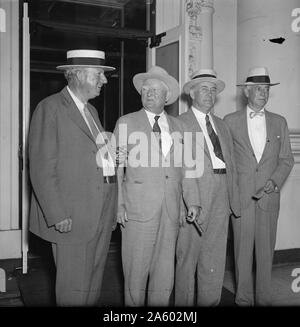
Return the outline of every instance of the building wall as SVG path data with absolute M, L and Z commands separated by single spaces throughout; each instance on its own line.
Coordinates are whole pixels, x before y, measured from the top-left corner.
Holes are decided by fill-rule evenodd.
M 236 66 L 237 58 L 237 0 L 214 0 L 214 6 L 215 12 L 213 16 L 213 36 L 214 58 L 214 69 L 216 70 L 218 78 L 219 78 L 225 82 L 226 86 L 223 92 L 219 95 L 218 100 L 215 106 L 215 113 L 222 118 L 227 114 L 236 110 L 236 87 L 237 65 Z
M 294 8 L 300 8 L 300 0 L 250 0 L 214 0 L 215 13 L 213 34 L 214 38 L 214 65 L 219 77 L 225 81 L 226 85 L 225 91 L 221 93 L 215 111 L 222 118 L 226 113 L 243 108 L 245 101 L 240 88 L 235 87 L 236 83 L 244 81 L 251 66 L 265 66 L 269 69 L 271 80 L 281 84 L 271 88 L 270 97 L 267 107 L 270 111 L 283 115 L 287 120 L 289 127 L 293 153 L 295 158 L 295 165 L 281 192 L 281 208 L 278 223 L 276 249 L 300 248 L 300 201 L 298 200 L 300 192 L 300 66 L 300 32 L 291 30 L 294 18 L 292 14 Z M 274 43 L 269 40 L 284 38 L 283 43 Z
M 19 161 L 18 157 L 19 135 L 19 5 L 18 0 L 0 0 L 1 17 L 0 42 L 0 49 L 1 53 L 0 58 L 0 258 L 20 257 L 21 253 L 21 236 L 19 222 Z

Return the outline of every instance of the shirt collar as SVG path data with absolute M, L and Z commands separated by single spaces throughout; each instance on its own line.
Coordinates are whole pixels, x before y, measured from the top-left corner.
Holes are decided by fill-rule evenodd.
M 165 111 L 163 111 L 159 114 L 154 113 L 148 110 L 144 109 L 148 117 L 148 118 L 153 119 L 154 119 L 155 116 L 160 116 L 162 119 L 165 115 Z
M 206 115 L 208 115 L 211 120 L 211 112 L 210 112 L 206 114 L 201 111 L 197 109 L 193 106 L 191 107 L 195 115 L 203 120 L 205 120 Z
M 67 88 L 67 89 L 70 94 L 71 97 L 75 103 L 78 108 L 78 109 L 82 111 L 85 108 L 83 107 L 87 104 L 85 104 L 80 100 L 76 96 L 71 90 L 68 85 Z

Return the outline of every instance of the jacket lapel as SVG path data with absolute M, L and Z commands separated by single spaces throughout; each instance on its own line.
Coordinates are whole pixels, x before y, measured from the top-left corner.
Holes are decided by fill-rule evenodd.
M 65 106 L 64 107 L 68 115 L 79 128 L 95 143 L 95 141 L 88 127 L 78 109 L 76 105 L 70 95 L 67 89 L 67 87 L 66 87 L 61 91 L 61 95 L 63 98 Z
M 222 152 L 226 163 L 230 161 L 229 150 L 227 144 L 227 137 L 222 125 L 219 125 L 218 121 L 217 120 L 213 114 L 211 112 L 211 116 L 213 120 L 220 143 Z
M 266 130 L 266 141 L 263 153 L 261 158 L 260 163 L 263 162 L 264 159 L 267 154 L 270 144 L 271 133 L 272 125 L 272 119 L 270 114 L 265 108 L 265 112 Z
M 191 126 L 191 131 L 195 132 L 199 132 L 203 133 L 203 132 L 192 109 L 189 109 L 187 113 L 187 117 L 189 121 L 189 125 Z M 203 143 L 204 145 L 204 152 L 210 161 L 211 161 L 211 159 L 210 154 L 205 140 L 205 138 Z M 193 144 L 196 144 L 196 138 L 193 139 Z M 203 136 L 204 138 L 204 133 Z
M 247 121 L 247 109 L 244 109 L 243 111 L 242 109 L 240 121 L 239 127 L 238 125 L 237 128 L 240 128 L 242 134 L 242 138 L 243 138 L 245 143 L 252 153 L 254 154 L 254 151 L 251 144 L 249 136 L 249 133 Z

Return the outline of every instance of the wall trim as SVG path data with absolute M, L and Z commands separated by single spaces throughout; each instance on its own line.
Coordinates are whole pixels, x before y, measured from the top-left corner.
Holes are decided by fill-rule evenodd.
M 294 130 L 290 130 L 290 140 L 291 144 L 292 152 L 294 156 L 295 163 L 300 163 L 300 130 L 298 129 L 292 129 Z
M 300 248 L 295 248 L 293 249 L 275 250 L 274 254 L 273 263 L 274 264 L 278 264 L 295 263 L 299 262 L 299 268 L 300 266 Z

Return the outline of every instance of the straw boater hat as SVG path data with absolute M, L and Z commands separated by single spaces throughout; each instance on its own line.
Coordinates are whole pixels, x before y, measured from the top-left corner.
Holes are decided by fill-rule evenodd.
M 186 94 L 190 94 L 190 91 L 192 87 L 200 82 L 211 82 L 215 84 L 217 89 L 217 93 L 219 93 L 224 90 L 225 86 L 224 82 L 218 79 L 215 71 L 211 69 L 201 69 L 193 73 L 190 81 L 184 84 L 183 89 L 183 90 Z
M 111 71 L 115 70 L 115 68 L 110 66 L 106 66 L 105 63 L 105 54 L 103 51 L 95 50 L 85 50 L 81 49 L 83 50 L 73 50 L 67 51 L 67 62 L 65 65 L 61 65 L 56 67 L 57 69 L 62 70 L 73 67 L 90 67 L 101 68 L 105 71 Z
M 248 73 L 248 76 L 245 83 L 237 84 L 237 86 L 257 85 L 267 85 L 272 86 L 280 84 L 281 83 L 272 83 L 271 84 L 269 75 L 268 70 L 266 67 L 254 67 L 250 69 Z
M 145 73 L 140 73 L 136 74 L 133 78 L 133 83 L 138 93 L 141 93 L 141 89 L 143 84 L 145 80 L 150 79 L 157 79 L 165 83 L 169 89 L 170 93 L 170 97 L 166 103 L 166 105 L 170 105 L 176 101 L 179 95 L 179 85 L 176 79 L 169 75 L 166 70 L 158 66 L 153 66 Z

